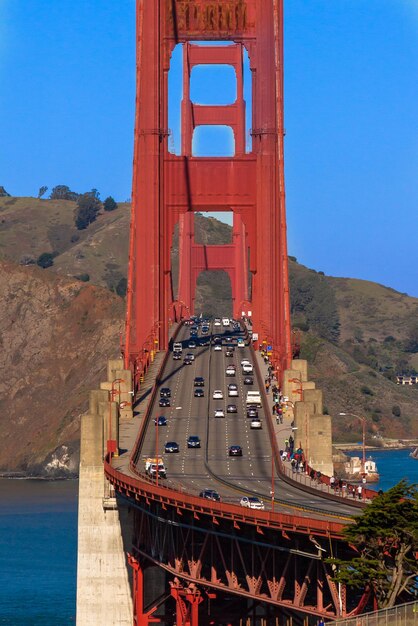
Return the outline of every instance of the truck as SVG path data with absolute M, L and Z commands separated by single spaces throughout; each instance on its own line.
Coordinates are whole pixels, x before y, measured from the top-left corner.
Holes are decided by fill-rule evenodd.
M 152 457 L 154 458 L 148 457 L 150 458 L 145 459 L 145 472 L 150 478 L 155 478 L 158 470 L 158 476 L 162 478 L 166 478 L 167 476 L 166 469 L 163 461 L 161 457 Z
M 260 392 L 256 390 L 251 390 L 253 391 L 247 391 L 246 398 L 246 404 L 249 405 L 249 404 L 254 405 L 258 407 L 261 407 L 262 403 L 261 402 L 261 397 Z
M 182 351 L 182 343 L 180 342 L 174 342 L 173 345 L 173 352 L 176 353 L 181 353 Z

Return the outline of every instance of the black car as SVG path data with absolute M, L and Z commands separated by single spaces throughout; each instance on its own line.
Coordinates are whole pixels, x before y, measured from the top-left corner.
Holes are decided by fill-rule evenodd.
M 204 386 L 205 382 L 203 377 L 199 376 L 194 378 L 194 386 L 196 387 L 200 387 Z
M 186 365 L 191 365 L 193 361 L 194 360 L 189 357 L 187 355 L 184 359 L 183 363 Z
M 244 376 L 243 383 L 245 385 L 253 385 L 254 383 L 253 377 L 251 376 L 246 376 L 245 378 Z
M 218 502 L 221 501 L 220 494 L 219 496 L 218 492 L 212 489 L 205 489 L 199 493 L 199 496 L 203 498 Z
M 160 393 L 160 397 L 163 398 L 170 398 L 171 396 L 171 392 L 170 388 L 161 388 Z
M 200 448 L 201 446 L 200 436 L 195 436 L 191 435 L 193 436 L 189 436 L 187 440 L 187 447 L 190 448 Z
M 204 397 L 204 389 L 200 388 L 202 387 L 198 387 L 194 389 L 194 397 L 199 397 L 197 398 Z
M 242 456 L 242 450 L 241 446 L 237 445 L 233 445 L 229 447 L 229 451 L 228 452 L 229 456 Z
M 176 442 L 167 442 L 165 445 L 165 453 L 178 453 L 179 451 L 179 444 Z
M 253 418 L 258 417 L 258 411 L 256 407 L 252 407 L 250 406 L 248 407 L 247 408 L 247 417 L 249 418 Z
M 227 351 L 226 349 L 225 356 L 228 357 L 232 357 L 234 356 L 234 352 L 232 350 L 228 349 Z
M 170 399 L 165 397 L 161 397 L 159 401 L 159 406 L 162 407 L 170 407 Z
M 174 352 L 173 355 L 173 360 L 181 360 L 182 358 L 182 354 L 179 352 Z
M 227 413 L 237 413 L 237 406 L 234 404 L 228 404 L 227 407 Z
M 159 416 L 158 418 L 154 418 L 154 424 L 160 426 L 165 426 L 167 425 L 167 421 L 165 416 Z

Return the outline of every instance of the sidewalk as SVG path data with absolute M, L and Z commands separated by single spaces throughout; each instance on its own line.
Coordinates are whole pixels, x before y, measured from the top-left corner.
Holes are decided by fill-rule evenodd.
M 270 414 L 265 417 L 272 420 L 278 448 L 280 450 L 286 450 L 285 440 L 289 440 L 290 436 L 293 436 L 295 442 L 294 449 L 300 448 L 297 438 L 297 431 L 292 430 L 292 426 L 294 418 L 294 412 L 292 407 L 288 406 L 283 406 L 283 423 L 278 423 L 276 417 L 272 414 L 273 396 L 271 388 L 266 392 L 269 403 Z M 296 482 L 324 493 L 329 493 L 334 496 L 338 496 L 343 500 L 353 501 L 357 499 L 348 495 L 344 496 L 337 493 L 327 484 L 310 478 L 308 473 L 294 471 L 289 461 L 282 461 L 281 466 L 285 475 Z M 268 376 L 268 365 L 265 361 L 258 350 L 255 354 L 264 381 Z M 277 384 L 276 379 L 272 375 L 272 382 Z

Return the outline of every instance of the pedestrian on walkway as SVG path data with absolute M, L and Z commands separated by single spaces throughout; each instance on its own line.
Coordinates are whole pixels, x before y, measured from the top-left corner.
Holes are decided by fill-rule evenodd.
M 330 478 L 330 488 L 333 489 L 334 489 L 335 485 L 335 478 L 336 477 L 332 476 Z
M 362 498 L 362 494 L 363 488 L 361 484 L 359 484 L 357 488 L 358 499 L 361 500 Z

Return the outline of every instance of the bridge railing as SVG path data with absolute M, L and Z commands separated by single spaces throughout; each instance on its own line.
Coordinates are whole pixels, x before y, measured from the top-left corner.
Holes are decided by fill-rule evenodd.
M 408 603 L 404 604 L 388 609 L 383 609 L 375 612 L 359 615 L 355 617 L 340 619 L 332 623 L 341 626 L 418 626 L 418 601 Z

